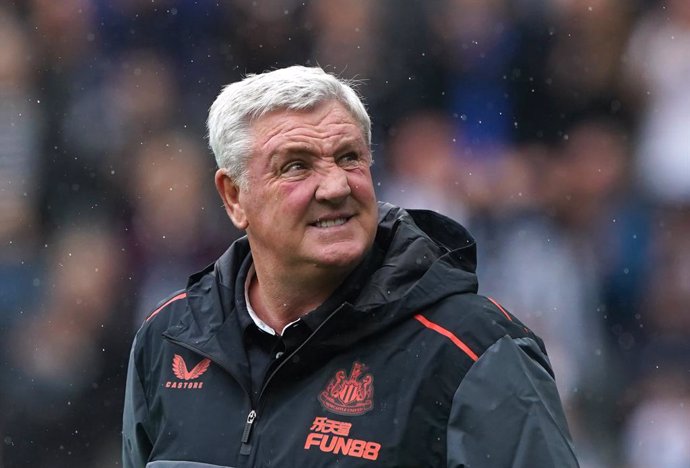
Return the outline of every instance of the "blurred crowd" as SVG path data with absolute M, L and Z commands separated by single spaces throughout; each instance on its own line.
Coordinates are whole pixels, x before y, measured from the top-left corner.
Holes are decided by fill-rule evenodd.
M 496 298 L 545 339 L 583 468 L 690 467 L 690 84 L 690 3 L 686 0 L 225 0 L 6 0 L 0 4 L 0 440 L 0 467 L 117 467 L 124 378 L 131 338 L 144 317 L 167 295 L 185 285 L 187 276 L 212 262 L 240 234 L 227 219 L 213 187 L 214 160 L 206 145 L 204 125 L 208 108 L 223 85 L 250 74 L 293 64 L 319 65 L 343 77 L 357 79 L 374 122 L 374 176 L 379 198 L 407 207 L 435 209 L 465 224 L 478 239 L 480 292 Z

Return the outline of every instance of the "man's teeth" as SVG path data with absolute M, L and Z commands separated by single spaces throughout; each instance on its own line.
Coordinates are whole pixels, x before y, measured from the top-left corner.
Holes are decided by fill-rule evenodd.
M 347 220 L 346 218 L 336 218 L 338 219 L 326 220 L 321 220 L 316 222 L 314 226 L 321 228 L 326 228 L 330 227 L 337 226 L 344 224 Z

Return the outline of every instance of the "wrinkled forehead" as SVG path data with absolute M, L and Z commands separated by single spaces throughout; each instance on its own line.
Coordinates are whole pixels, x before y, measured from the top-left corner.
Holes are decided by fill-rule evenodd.
M 323 146 L 339 145 L 342 140 L 368 148 L 368 143 L 363 129 L 360 124 L 350 112 L 339 102 L 334 100 L 329 100 L 311 108 L 296 109 L 278 108 L 264 115 L 252 123 L 250 129 L 253 146 L 255 150 L 271 152 L 286 144 Z
M 277 116 L 306 115 L 316 113 L 325 107 L 331 106 L 344 112 L 351 121 L 359 127 L 365 140 L 369 145 L 368 128 L 365 128 L 366 123 L 362 122 L 354 111 L 349 108 L 347 103 L 334 97 L 325 97 L 321 99 L 301 102 L 301 103 L 282 106 L 278 105 L 255 110 L 246 116 L 245 123 L 249 128 L 253 127 L 256 122 L 263 120 L 268 116 Z
M 293 103 L 285 105 L 281 105 L 277 104 L 269 106 L 253 109 L 245 116 L 245 121 L 250 125 L 270 115 L 279 115 L 284 114 L 288 115 L 295 114 L 307 114 L 312 113 L 328 104 L 335 103 L 339 104 L 343 109 L 347 110 L 346 104 L 337 99 L 330 97 L 326 97 L 316 100 L 309 100 L 297 103 Z M 356 120 L 354 115 L 348 110 L 348 113 Z

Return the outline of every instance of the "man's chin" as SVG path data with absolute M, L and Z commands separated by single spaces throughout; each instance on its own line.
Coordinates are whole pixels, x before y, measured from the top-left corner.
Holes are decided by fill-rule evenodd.
M 314 264 L 320 269 L 336 271 L 343 270 L 349 270 L 353 269 L 361 262 L 365 255 L 366 250 L 364 248 L 357 246 L 351 246 L 349 247 L 343 246 L 340 248 L 319 253 L 314 259 Z

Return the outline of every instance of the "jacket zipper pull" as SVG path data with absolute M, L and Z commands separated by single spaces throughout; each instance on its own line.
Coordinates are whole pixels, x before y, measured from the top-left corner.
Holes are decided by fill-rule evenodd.
M 240 452 L 243 455 L 247 455 L 251 452 L 251 447 L 248 443 L 250 438 L 253 424 L 257 414 L 255 410 L 251 410 L 247 417 L 247 418 L 241 440 L 242 444 Z

